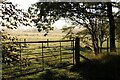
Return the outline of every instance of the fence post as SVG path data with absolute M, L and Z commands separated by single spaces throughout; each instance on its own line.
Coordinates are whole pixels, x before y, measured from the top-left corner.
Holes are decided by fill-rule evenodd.
M 80 38 L 76 37 L 75 42 L 75 59 L 76 65 L 79 65 L 80 63 Z
M 44 69 L 44 58 L 43 47 L 43 42 L 42 45 L 42 59 L 43 71 Z
M 21 52 L 22 47 L 21 42 L 19 45 L 20 47 L 20 67 L 19 65 L 20 69 L 20 75 L 22 75 L 22 65 L 21 67 L 22 63 L 22 53 L 21 55 L 22 51 Z
M 24 47 L 26 47 L 26 39 L 24 39 Z
M 107 38 L 107 54 L 109 50 L 109 45 L 108 47 L 109 43 L 109 38 Z
M 60 43 L 60 62 L 62 62 L 62 57 L 61 46 L 61 41 Z
M 49 41 L 48 43 L 49 39 L 47 39 L 47 47 L 49 47 Z
M 74 54 L 75 56 L 74 52 L 74 48 L 75 50 L 74 45 L 74 41 L 75 40 L 71 41 L 71 46 L 73 50 L 73 66 L 74 64 Z
M 118 39 L 117 45 L 118 43 L 116 50 L 117 51 L 117 55 L 119 55 L 120 53 L 120 40 Z

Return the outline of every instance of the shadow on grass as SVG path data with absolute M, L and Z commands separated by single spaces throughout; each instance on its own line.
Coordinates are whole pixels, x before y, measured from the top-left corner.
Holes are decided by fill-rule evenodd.
M 29 78 L 27 79 L 34 80 L 120 80 L 120 56 L 118 55 L 104 55 L 106 56 L 101 57 L 103 58 L 91 60 L 92 62 L 90 63 L 86 61 L 81 62 L 81 64 L 76 66 L 73 66 L 69 68 L 64 68 L 48 69 L 43 72 L 44 73 L 39 74 L 38 73 L 36 77 L 36 75 L 31 78 Z
M 53 65 L 55 66 L 51 65 L 53 66 L 49 66 L 53 68 L 45 70 L 45 72 L 36 77 L 36 79 L 45 80 L 83 80 L 82 77 L 80 77 L 78 73 L 74 72 L 71 72 L 69 71 L 72 65 L 70 65 L 66 62 L 64 62 L 62 63 L 54 65 L 56 64 Z
M 84 80 L 80 77 L 79 76 L 79 75 L 75 73 L 71 72 L 69 72 L 63 69 L 61 70 L 56 69 L 54 70 L 46 70 L 46 72 L 39 76 L 40 80 Z
M 78 74 L 84 78 L 84 80 L 120 80 L 120 56 L 118 55 L 107 55 L 98 60 L 92 60 L 92 63 L 84 62 L 86 61 L 82 62 L 81 63 L 79 66 L 73 66 L 70 71 L 80 73 Z

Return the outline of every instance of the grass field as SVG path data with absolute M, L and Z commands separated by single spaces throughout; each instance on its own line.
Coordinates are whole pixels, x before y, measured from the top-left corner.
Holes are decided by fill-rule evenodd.
M 93 62 L 91 63 L 90 63 L 81 58 L 81 64 L 78 66 L 72 65 L 68 65 L 73 63 L 73 55 L 71 54 L 67 54 L 63 55 L 62 53 L 62 58 L 71 57 L 68 59 L 62 59 L 62 62 L 60 59 L 60 45 L 59 41 L 58 43 L 49 43 L 49 47 L 52 47 L 50 48 L 44 48 L 44 56 L 49 56 L 44 59 L 44 64 L 43 66 L 42 57 L 42 48 L 41 50 L 42 45 L 41 43 L 37 44 L 24 44 L 27 46 L 22 48 L 21 52 L 17 52 L 18 55 L 19 53 L 22 60 L 23 60 L 22 62 L 9 65 L 7 65 L 3 63 L 3 74 L 7 74 L 6 75 L 2 75 L 10 80 L 120 80 L 119 75 L 120 75 L 119 70 L 120 72 L 120 63 L 119 65 L 120 58 L 119 54 L 120 56 L 119 49 L 116 53 L 112 53 L 106 54 L 102 54 L 95 56 L 92 52 L 85 50 L 87 51 L 80 51 L 81 54 L 88 58 Z M 17 36 L 19 40 L 20 41 L 24 41 L 25 38 L 27 42 L 28 41 L 35 41 L 48 40 L 46 39 L 53 40 L 61 40 L 64 35 L 58 34 L 52 34 L 45 37 L 44 38 L 43 34 L 35 33 L 25 33 L 19 34 L 15 33 L 17 34 L 13 34 L 13 36 Z M 63 43 L 61 44 L 63 47 L 61 49 L 62 52 L 69 53 L 73 51 L 69 50 L 70 48 L 71 50 L 71 42 L 67 43 Z M 120 42 L 116 42 L 116 46 L 119 47 Z M 84 43 L 80 43 L 80 45 L 84 47 L 85 45 Z M 14 76 L 18 76 L 13 78 L 12 79 L 8 77 L 12 77 Z M 46 45 L 48 44 L 43 44 L 44 47 L 48 46 Z M 105 41 L 104 46 L 106 46 L 106 42 Z M 44 66 L 45 70 L 43 72 L 43 68 Z M 23 74 L 20 76 L 18 75 Z M 23 44 L 22 44 L 23 46 L 25 45 Z M 26 74 L 28 75 L 25 75 Z
M 14 31 L 15 32 L 10 31 L 12 32 L 7 32 L 13 36 L 16 36 L 20 41 L 24 41 L 22 40 L 26 39 L 26 41 L 35 41 L 48 40 L 46 39 L 53 40 L 58 40 L 62 39 L 65 35 L 65 33 L 57 32 L 59 33 L 55 32 L 57 33 L 51 32 L 47 34 L 49 35 L 44 36 L 45 33 L 41 32 L 43 33 L 37 32 L 22 32 L 16 31 L 18 32 Z
M 7 65 L 3 63 L 3 75 L 4 73 L 3 77 L 6 79 L 8 79 L 12 77 L 18 77 L 18 76 L 31 74 L 40 71 L 38 72 L 43 71 L 43 69 L 59 67 L 63 67 L 61 66 L 66 65 L 73 64 L 73 53 L 71 49 L 72 48 L 71 43 L 72 42 L 69 42 L 65 43 L 67 42 L 59 43 L 61 42 L 58 42 L 54 43 L 49 43 L 49 47 L 45 42 L 42 46 L 42 43 L 34 43 L 30 44 L 32 43 L 25 44 L 27 46 L 24 46 L 24 44 L 20 44 L 21 45 L 20 50 L 19 52 L 12 52 L 15 54 L 19 54 L 20 60 L 20 61 L 22 61 L 17 63 L 17 62 L 13 64 Z
M 120 76 L 120 63 L 119 65 L 120 60 L 120 56 L 116 54 L 112 55 L 101 55 L 95 56 L 91 54 L 89 54 L 89 57 L 92 62 L 92 63 L 87 62 L 83 60 L 79 66 L 67 66 L 55 68 L 50 67 L 44 71 L 42 71 L 31 74 L 25 76 L 19 77 L 14 78 L 14 80 L 30 80 L 28 79 L 33 80 L 118 80 L 120 79 L 119 74 Z M 63 65 L 65 65 L 64 63 Z

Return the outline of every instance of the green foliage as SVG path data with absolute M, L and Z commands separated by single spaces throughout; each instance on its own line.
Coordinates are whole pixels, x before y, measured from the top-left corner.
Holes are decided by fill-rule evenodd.
M 120 37 L 120 26 L 119 28 L 120 24 L 120 14 L 117 18 L 116 23 L 117 21 L 116 26 L 116 33 L 118 40 Z
M 18 29 L 16 28 L 22 25 L 27 26 L 31 26 L 29 21 L 30 17 L 30 15 L 22 10 L 17 8 L 17 5 L 13 5 L 12 2 L 3 1 L 1 2 L 0 3 L 0 8 L 1 6 L 0 13 L 1 11 L 0 20 L 1 18 L 0 22 L 0 26 L 2 27 L 6 27 L 8 29 Z M 20 60 L 20 54 L 18 54 L 18 51 L 20 51 L 19 46 L 20 48 L 20 44 L 16 43 L 12 43 L 14 42 L 18 42 L 18 41 L 17 37 L 13 37 L 9 34 L 8 34 L 3 30 L 1 31 L 2 37 L 2 53 L 3 63 L 12 64 L 15 62 L 19 62 Z M 4 43 L 9 42 L 6 44 Z
M 2 35 L 1 40 L 2 38 L 2 62 L 9 65 L 14 64 L 19 64 L 20 62 L 24 62 L 22 63 L 27 62 L 28 62 L 27 58 L 21 58 L 21 54 L 19 53 L 23 50 L 21 50 L 22 45 L 23 45 L 25 44 L 17 43 L 18 41 L 18 39 L 15 35 L 14 37 L 9 34 L 3 30 L 1 33 Z
M 73 31 L 75 27 L 65 27 L 67 28 L 63 28 L 61 29 L 63 33 L 66 32 L 67 34 L 62 38 L 65 39 L 67 38 L 68 39 L 75 39 L 77 37 L 77 33 L 76 35 Z
M 31 5 L 33 6 L 28 9 L 29 13 L 35 17 L 35 21 L 34 21 L 36 24 L 36 26 L 40 26 L 37 24 L 39 23 L 43 25 L 46 24 L 50 25 L 54 23 L 54 22 L 62 17 L 67 21 L 71 23 L 73 25 L 71 26 L 75 26 L 75 27 L 71 27 L 62 29 L 64 31 L 62 32 L 67 31 L 67 33 L 65 37 L 69 38 L 72 39 L 70 38 L 75 38 L 76 36 L 80 36 L 79 33 L 81 32 L 79 32 L 76 34 L 75 34 L 72 32 L 73 30 L 76 26 L 78 27 L 82 27 L 80 26 L 87 28 L 88 32 L 92 37 L 91 38 L 93 39 L 91 39 L 93 43 L 93 46 L 97 45 L 97 46 L 93 48 L 97 48 L 98 44 L 98 39 L 99 37 L 97 36 L 102 36 L 99 38 L 103 39 L 106 35 L 107 30 L 104 28 L 103 27 L 105 26 L 102 26 L 101 25 L 102 30 L 102 34 L 100 34 L 100 32 L 98 28 L 101 27 L 97 25 L 101 24 L 99 19 L 101 19 L 105 20 L 102 18 L 107 17 L 107 7 L 106 3 L 98 2 L 92 3 L 88 2 L 90 3 L 78 2 L 80 3 L 72 2 L 59 2 L 61 3 L 55 2 L 49 2 L 45 3 L 39 2 L 38 3 Z M 42 29 L 38 30 L 41 31 L 41 30 Z M 101 40 L 103 41 L 105 40 Z M 46 28 L 47 30 L 47 27 Z
M 19 44 L 17 43 L 12 43 L 14 42 L 18 42 L 18 41 L 17 37 L 13 37 L 9 35 L 11 34 L 7 34 L 6 32 L 2 32 L 2 62 L 8 64 L 14 64 L 15 62 L 19 62 L 20 60 L 20 54 L 18 54 L 18 51 L 20 51 L 19 46 Z M 9 40 L 9 43 L 6 44 L 6 42 L 8 42 Z
M 30 15 L 22 10 L 17 8 L 17 5 L 13 5 L 12 2 L 1 2 L 0 5 L 1 9 L 0 10 L 1 14 L 0 17 L 2 20 L 0 22 L 1 27 L 7 27 L 9 29 L 17 29 L 17 27 L 21 26 L 19 25 L 31 26 L 29 21 L 30 17 Z
M 118 39 L 120 39 L 120 26 L 119 28 L 120 24 L 120 11 L 118 11 L 116 17 L 115 15 L 116 19 L 115 18 L 116 26 L 116 34 Z M 120 2 L 118 5 L 118 9 L 120 9 Z

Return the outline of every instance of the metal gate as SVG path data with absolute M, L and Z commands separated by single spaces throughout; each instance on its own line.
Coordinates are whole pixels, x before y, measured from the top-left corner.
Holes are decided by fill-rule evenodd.
M 19 56 L 20 62 L 13 64 L 4 64 L 3 62 L 3 74 L 2 74 L 5 79 L 14 78 L 23 76 L 39 72 L 49 68 L 61 68 L 69 65 L 74 64 L 74 40 L 62 40 L 54 41 L 50 41 L 46 40 L 48 41 L 40 41 L 24 42 L 17 42 L 17 44 L 19 44 L 19 47 L 16 48 L 19 48 L 19 51 L 15 52 L 20 55 Z M 4 44 L 6 44 L 6 45 L 10 43 L 8 42 Z M 14 45 L 16 42 L 13 42 Z

